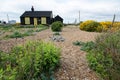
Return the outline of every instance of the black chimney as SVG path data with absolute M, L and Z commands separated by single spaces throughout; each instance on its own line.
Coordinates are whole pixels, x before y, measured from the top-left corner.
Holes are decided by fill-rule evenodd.
M 32 5 L 31 11 L 34 12 L 34 7 Z

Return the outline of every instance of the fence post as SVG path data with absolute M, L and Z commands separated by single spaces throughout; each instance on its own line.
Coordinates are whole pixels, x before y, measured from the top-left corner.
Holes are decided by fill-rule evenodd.
M 112 23 L 111 28 L 112 28 L 115 21 L 115 19 L 116 15 L 114 14 Z

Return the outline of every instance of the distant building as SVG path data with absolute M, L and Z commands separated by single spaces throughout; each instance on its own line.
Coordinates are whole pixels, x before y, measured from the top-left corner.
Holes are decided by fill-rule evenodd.
M 9 22 L 8 20 L 8 24 L 16 24 L 16 20 L 10 20 Z
M 59 21 L 63 22 L 63 19 L 59 16 L 55 16 L 57 17 L 53 18 L 53 14 L 52 11 L 35 11 L 32 5 L 31 11 L 25 11 L 20 17 L 21 25 L 33 25 L 46 24 L 48 25 L 51 24 L 55 21 Z

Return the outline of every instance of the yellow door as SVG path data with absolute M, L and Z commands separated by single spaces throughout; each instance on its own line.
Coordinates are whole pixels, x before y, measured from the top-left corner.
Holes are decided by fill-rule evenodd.
M 34 25 L 37 25 L 37 18 L 34 18 Z
M 25 17 L 25 24 L 30 24 L 30 18 L 29 17 Z
M 41 20 L 41 24 L 46 24 L 46 17 L 42 17 Z

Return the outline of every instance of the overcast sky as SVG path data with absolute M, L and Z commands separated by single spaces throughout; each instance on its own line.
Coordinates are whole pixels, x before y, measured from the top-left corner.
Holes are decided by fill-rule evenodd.
M 63 18 L 65 23 L 70 23 L 75 21 L 75 18 L 78 22 L 79 18 L 79 10 L 80 12 L 80 20 L 83 21 L 88 20 L 105 21 L 112 21 L 113 15 L 116 14 L 116 21 L 120 21 L 120 0 L 0 0 L 0 20 L 6 20 L 7 22 L 7 14 L 9 15 L 9 19 L 12 20 L 17 20 L 15 21 L 20 22 L 20 20 L 19 18 L 21 14 L 26 11 L 30 11 L 31 10 L 31 6 L 33 5 L 35 10 L 40 11 L 53 11 L 53 15 L 59 15 Z

